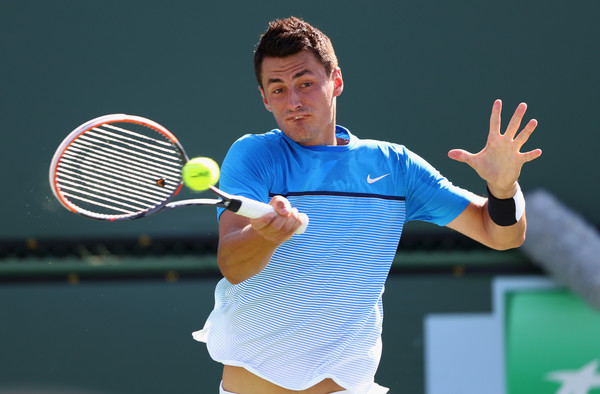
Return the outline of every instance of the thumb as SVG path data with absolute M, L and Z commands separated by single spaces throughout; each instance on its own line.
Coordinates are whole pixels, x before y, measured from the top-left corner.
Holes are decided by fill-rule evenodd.
M 528 162 L 536 159 L 541 156 L 542 152 L 542 150 L 540 149 L 535 149 L 535 150 L 527 152 L 522 154 L 523 160 L 524 162 Z
M 462 149 L 453 149 L 448 152 L 448 157 L 451 159 L 469 164 L 470 163 L 473 156 L 473 154 Z
M 274 196 L 271 200 L 270 205 L 272 205 L 278 215 L 285 216 L 289 215 L 291 212 L 291 205 L 289 201 L 285 198 L 281 196 Z

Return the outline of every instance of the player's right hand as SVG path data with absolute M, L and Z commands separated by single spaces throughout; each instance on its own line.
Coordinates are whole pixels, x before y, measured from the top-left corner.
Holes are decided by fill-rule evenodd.
M 269 203 L 274 208 L 275 212 L 267 214 L 259 218 L 250 220 L 252 228 L 261 236 L 268 241 L 279 244 L 284 242 L 292 237 L 297 229 L 302 225 L 303 221 L 308 220 L 305 214 L 299 213 L 297 209 L 291 206 L 290 201 L 281 196 L 274 196 Z

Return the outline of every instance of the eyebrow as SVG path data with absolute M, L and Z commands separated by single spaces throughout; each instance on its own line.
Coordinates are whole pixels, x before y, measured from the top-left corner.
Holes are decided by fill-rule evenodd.
M 313 74 L 311 70 L 307 69 L 305 69 L 301 71 L 293 75 L 292 79 L 297 79 L 305 75 L 309 74 Z M 283 80 L 279 78 L 271 78 L 267 80 L 267 85 L 269 85 L 273 83 L 279 83 L 283 82 Z

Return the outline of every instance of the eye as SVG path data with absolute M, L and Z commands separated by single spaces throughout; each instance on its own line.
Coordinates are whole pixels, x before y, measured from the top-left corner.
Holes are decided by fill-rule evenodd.
M 313 85 L 313 83 L 309 81 L 303 83 L 302 82 L 301 87 L 307 88 L 305 87 L 309 87 Z
M 284 89 L 282 88 L 276 88 L 272 90 L 272 93 L 275 94 L 280 94 L 284 92 Z

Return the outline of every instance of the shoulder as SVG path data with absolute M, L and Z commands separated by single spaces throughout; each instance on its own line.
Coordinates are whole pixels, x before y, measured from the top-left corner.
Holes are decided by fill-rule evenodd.
M 404 145 L 385 141 L 364 139 L 366 140 L 359 140 L 358 146 L 368 152 L 368 156 L 371 160 L 385 163 L 391 168 L 395 169 L 398 177 L 402 177 L 403 182 L 408 186 L 420 180 L 424 177 L 435 177 L 439 176 L 439 172 L 425 159 Z M 365 152 L 361 152 L 361 156 Z
M 281 159 L 282 152 L 281 145 L 283 139 L 279 130 L 272 130 L 272 131 L 260 134 L 247 134 L 237 139 L 230 147 L 222 164 L 222 174 L 232 171 L 241 171 L 245 173 L 249 171 L 255 171 L 263 175 L 268 173 L 270 169 Z
M 403 145 L 391 142 L 371 139 L 357 139 L 357 148 L 366 151 L 370 152 L 373 154 L 378 154 L 391 160 L 403 161 L 412 160 L 413 157 L 419 157 Z
M 269 148 L 275 145 L 279 145 L 282 140 L 282 133 L 278 130 L 273 130 L 268 132 L 259 134 L 246 134 L 239 138 L 233 143 L 232 148 L 239 149 L 249 149 L 247 150 Z
M 281 132 L 276 130 L 260 134 L 247 134 L 241 137 L 234 142 L 229 149 L 226 158 L 227 161 L 237 162 L 242 161 L 246 162 L 255 161 L 266 161 L 270 162 L 276 160 L 281 151 L 282 139 Z

